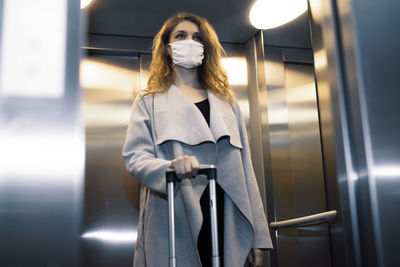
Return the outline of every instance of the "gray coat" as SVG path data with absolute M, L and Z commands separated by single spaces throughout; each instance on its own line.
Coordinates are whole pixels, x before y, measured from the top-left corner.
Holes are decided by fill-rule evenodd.
M 254 174 L 250 157 L 248 141 L 244 122 L 237 103 L 231 105 L 215 96 L 211 91 L 207 92 L 210 105 L 210 128 L 200 111 L 176 86 L 172 85 L 166 94 L 148 95 L 142 98 L 137 97 L 134 103 L 123 150 L 123 155 L 128 171 L 142 184 L 140 196 L 140 215 L 137 240 L 134 258 L 134 266 L 162 267 L 168 265 L 168 206 L 166 191 L 165 172 L 171 159 L 185 155 L 194 155 L 201 164 L 213 164 L 217 166 L 218 177 L 217 181 L 225 192 L 224 201 L 224 261 L 226 266 L 242 267 L 251 248 L 272 248 L 268 227 Z M 176 248 L 177 264 L 182 267 L 201 266 L 197 250 L 197 239 L 202 223 L 202 214 L 199 200 L 207 184 L 207 179 L 201 175 L 191 180 L 185 179 L 176 186 L 175 212 L 176 228 Z

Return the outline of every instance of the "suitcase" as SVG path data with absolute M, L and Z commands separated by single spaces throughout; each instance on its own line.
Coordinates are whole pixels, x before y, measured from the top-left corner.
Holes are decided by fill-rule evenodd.
M 209 199 L 210 208 L 211 238 L 212 242 L 212 267 L 220 267 L 220 261 L 218 243 L 217 213 L 216 190 L 217 168 L 213 165 L 209 165 L 201 164 L 199 170 L 198 175 L 206 175 L 209 181 L 209 190 L 210 200 Z M 169 168 L 166 173 L 167 188 L 168 196 L 169 227 L 169 267 L 177 267 L 177 263 L 175 251 L 175 225 L 174 202 L 174 186 L 177 181 L 176 175 L 173 169 Z

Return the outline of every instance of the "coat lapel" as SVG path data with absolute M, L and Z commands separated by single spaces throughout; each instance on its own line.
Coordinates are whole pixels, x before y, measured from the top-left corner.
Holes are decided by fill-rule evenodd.
M 215 140 L 218 141 L 222 137 L 226 136 L 230 138 L 230 143 L 238 148 L 242 148 L 238 127 L 237 117 L 234 113 L 231 105 L 217 97 L 215 94 L 208 90 L 207 91 L 208 97 L 210 105 L 210 128 Z
M 175 85 L 171 85 L 167 93 L 163 94 L 159 94 L 154 97 L 154 105 L 155 141 L 157 146 L 168 140 L 175 140 L 190 145 L 197 145 L 204 142 L 212 142 L 216 143 L 220 138 L 226 136 L 230 138 L 230 143 L 237 147 L 242 148 L 238 128 L 237 120 L 230 104 L 220 99 L 210 91 L 207 90 L 208 97 L 210 105 L 210 128 L 207 124 L 202 114 L 195 104 L 180 91 Z
M 213 136 L 203 116 L 198 108 L 175 86 L 172 84 L 167 93 L 163 94 L 159 94 L 154 97 L 154 118 L 156 137 L 156 145 L 159 145 L 164 142 L 170 140 L 175 140 L 190 145 L 196 145 L 206 141 L 214 142 Z

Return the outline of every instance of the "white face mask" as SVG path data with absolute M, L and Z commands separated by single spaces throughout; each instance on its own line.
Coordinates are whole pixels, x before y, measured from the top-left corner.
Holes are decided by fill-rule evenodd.
M 172 50 L 172 56 L 174 65 L 180 66 L 188 69 L 197 67 L 201 65 L 204 57 L 204 45 L 190 39 L 188 40 L 177 41 L 169 44 Z

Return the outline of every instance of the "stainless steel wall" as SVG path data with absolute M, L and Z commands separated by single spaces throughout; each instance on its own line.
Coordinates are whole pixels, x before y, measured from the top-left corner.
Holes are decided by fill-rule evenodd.
M 318 109 L 317 104 L 313 65 L 298 62 L 292 63 L 286 55 L 290 52 L 296 54 L 295 50 L 265 47 L 266 84 L 269 125 L 270 132 L 265 134 L 269 134 L 270 138 L 271 169 L 272 183 L 266 185 L 272 188 L 272 195 L 269 200 L 274 202 L 274 221 L 280 221 L 318 213 L 326 211 L 324 174 L 321 150 Z M 276 248 L 277 266 L 331 266 L 329 231 L 328 224 L 304 228 L 286 228 L 278 229 L 276 233 Z M 300 50 L 297 54 L 304 52 Z
M 302 216 L 318 214 L 327 211 L 325 189 L 325 174 L 320 137 L 319 112 L 314 76 L 312 50 L 305 48 L 301 49 L 264 46 L 263 36 L 261 32 L 246 44 L 246 49 L 251 78 L 249 78 L 249 97 L 251 109 L 251 118 L 252 154 L 254 165 L 260 188 L 264 198 L 266 210 L 271 227 L 275 249 L 271 251 L 266 259 L 266 266 L 331 266 L 330 237 L 330 227 L 324 220 L 317 222 L 315 226 L 290 223 L 292 227 L 275 229 L 275 225 L 281 225 L 282 220 L 298 218 Z
M 352 179 L 348 179 L 351 175 L 351 169 L 347 170 L 345 166 L 350 162 L 349 159 L 350 154 L 348 146 L 348 140 L 346 120 L 341 117 L 344 100 L 338 96 L 342 88 L 342 78 L 340 57 L 340 51 L 338 47 L 337 30 L 337 22 L 332 2 L 324 1 L 309 1 L 310 13 L 310 23 L 315 65 L 316 79 L 318 90 L 318 99 L 320 110 L 321 140 L 322 140 L 325 171 L 327 198 L 327 208 L 338 210 L 338 216 L 331 226 L 331 234 L 332 260 L 333 266 L 356 266 L 361 263 L 356 263 L 359 252 L 352 235 L 358 232 L 353 230 L 357 225 L 357 214 L 351 211 L 355 209 L 354 190 L 354 184 Z
M 140 185 L 126 172 L 121 153 L 130 113 L 133 93 L 140 88 L 140 79 L 139 56 L 112 56 L 98 55 L 86 57 L 81 63 L 81 83 L 85 91 L 85 102 L 83 108 L 86 132 L 85 196 L 84 215 L 81 237 L 82 241 L 82 257 L 81 266 L 128 266 L 132 264 L 134 245 L 136 241 L 139 203 L 139 191 Z
M 323 138 L 326 164 L 329 168 L 328 204 L 340 208 L 338 220 L 333 232 L 333 247 L 334 260 L 346 255 L 345 260 L 336 262 L 335 266 L 398 266 L 396 243 L 400 236 L 398 228 L 400 217 L 394 210 L 399 202 L 398 191 L 400 178 L 399 167 L 400 146 L 398 145 L 399 125 L 396 118 L 399 111 L 398 69 L 400 56 L 399 51 L 400 38 L 396 31 L 400 22 L 395 10 L 399 9 L 399 3 L 390 0 L 377 2 L 367 1 L 325 1 L 309 0 L 312 23 L 312 40 L 316 65 L 316 77 L 320 95 L 320 101 L 324 108 L 321 113 Z M 337 253 L 341 247 L 347 247 L 345 253 Z
M 10 9 L 1 9 L 1 22 L 15 22 L 8 25 L 1 24 L 1 52 L 2 72 L 0 94 L 0 266 L 79 266 L 79 235 L 82 211 L 84 152 L 84 129 L 81 119 L 81 92 L 79 86 L 78 66 L 80 57 L 79 50 L 80 26 L 79 1 L 74 1 L 58 1 L 49 6 L 47 1 L 32 2 L 22 1 L 1 1 L 0 5 L 8 4 Z M 7 47 L 6 37 L 13 41 L 20 39 Z M 11 73 L 14 75 L 5 77 L 3 73 Z

